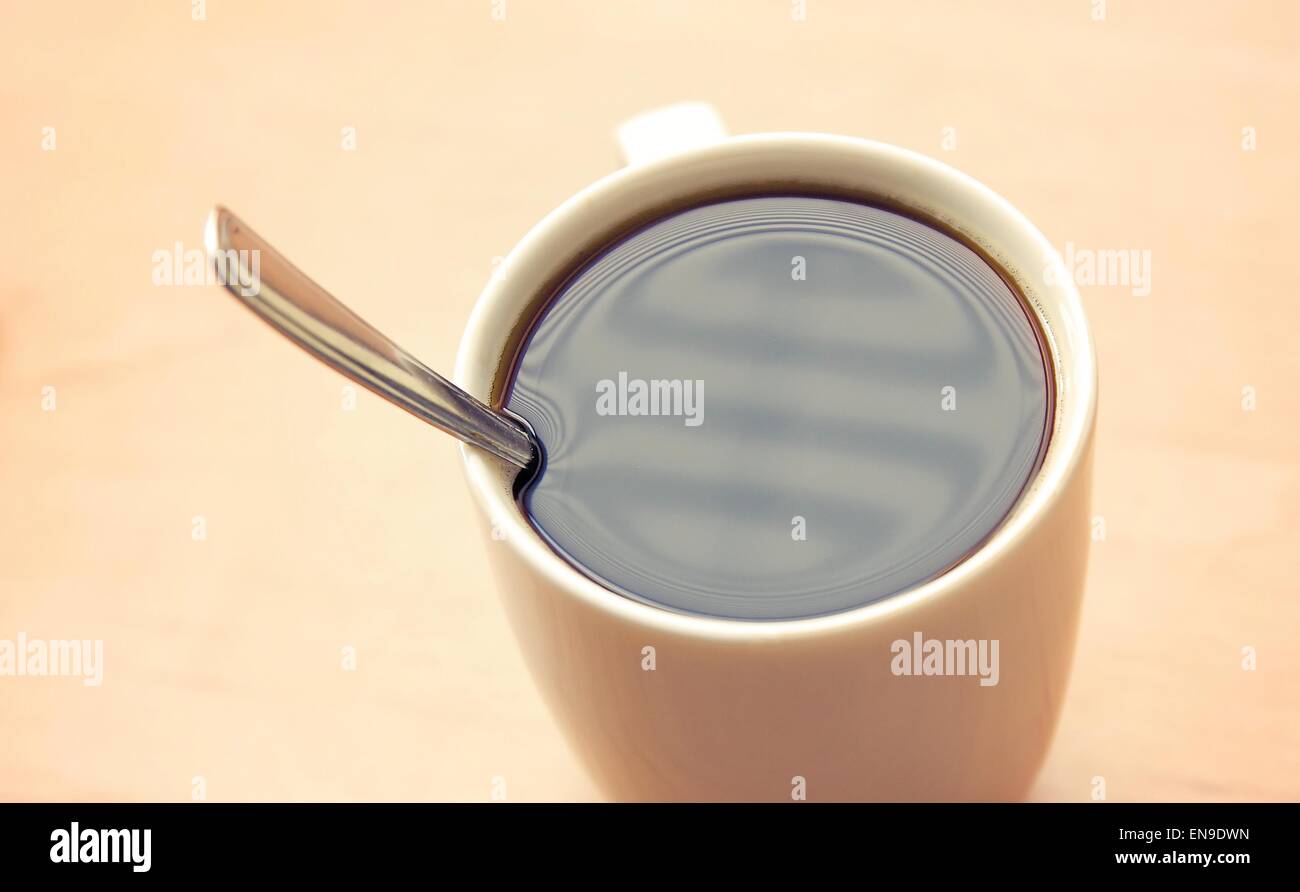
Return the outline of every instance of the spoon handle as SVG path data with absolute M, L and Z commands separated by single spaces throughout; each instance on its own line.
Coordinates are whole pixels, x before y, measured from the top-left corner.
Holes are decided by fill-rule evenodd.
M 410 413 L 464 441 L 483 448 L 523 469 L 530 466 L 536 451 L 532 436 L 523 426 L 502 413 L 497 412 L 434 372 L 356 315 L 295 266 L 230 211 L 219 206 L 212 211 L 205 230 L 205 243 L 218 277 L 227 290 L 278 331 L 332 368 Z

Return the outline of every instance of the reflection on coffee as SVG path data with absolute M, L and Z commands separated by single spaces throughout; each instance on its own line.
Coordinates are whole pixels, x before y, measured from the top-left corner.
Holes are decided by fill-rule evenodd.
M 680 612 L 753 620 L 801 618 L 840 612 L 896 594 L 940 575 L 977 549 L 1007 516 L 1038 466 L 1051 418 L 1051 383 L 1037 331 L 1021 299 L 976 252 L 932 227 L 887 210 L 834 198 L 770 196 L 715 203 L 665 218 L 610 247 L 569 280 L 543 311 L 519 356 L 505 406 L 532 424 L 546 461 L 520 497 L 532 525 L 560 554 L 596 581 L 631 598 Z

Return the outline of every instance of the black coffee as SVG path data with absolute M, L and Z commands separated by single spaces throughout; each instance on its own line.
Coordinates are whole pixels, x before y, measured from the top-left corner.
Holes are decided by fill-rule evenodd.
M 521 354 L 506 406 L 529 422 L 543 445 L 545 464 L 520 497 L 532 524 L 557 551 L 589 576 L 628 597 L 682 612 L 746 619 L 798 618 L 833 613 L 885 598 L 940 575 L 975 550 L 1008 514 L 1037 467 L 1050 420 L 1049 378 L 1036 331 L 1020 298 L 976 253 L 946 234 L 896 213 L 843 200 L 795 196 L 750 198 L 698 207 L 658 221 L 605 251 L 569 281 L 542 314 Z

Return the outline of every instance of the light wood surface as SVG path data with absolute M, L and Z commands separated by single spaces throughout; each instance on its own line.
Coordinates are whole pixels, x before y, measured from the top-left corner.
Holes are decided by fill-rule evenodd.
M 209 205 L 224 201 L 335 293 L 436 368 L 450 370 L 462 325 L 493 264 L 541 215 L 616 165 L 612 129 L 634 113 L 687 98 L 715 102 L 733 131 L 814 130 L 872 137 L 933 154 L 984 181 L 1026 212 L 1058 247 L 1151 251 L 1151 294 L 1120 285 L 1081 288 L 1099 347 L 1101 391 L 1095 506 L 1106 536 L 1095 544 L 1075 672 L 1057 739 L 1033 798 L 1086 801 L 1102 776 L 1109 800 L 1300 799 L 1300 449 L 1300 301 L 1296 301 L 1300 7 L 1293 3 L 1110 2 L 1100 23 L 1091 3 L 807 3 L 807 21 L 794 21 L 789 1 L 616 3 L 509 0 L 501 22 L 491 1 L 426 4 L 207 2 L 204 22 L 184 3 L 2 2 L 0 22 L 0 638 L 103 639 L 105 681 L 0 677 L 0 799 L 189 800 L 200 776 L 208 799 L 488 799 L 501 778 L 509 800 L 599 798 L 537 699 L 498 604 L 452 440 L 364 393 L 345 411 L 340 378 L 292 349 L 214 286 L 155 286 L 153 252 L 197 248 Z M 42 150 L 43 127 L 55 127 L 55 150 Z M 1242 669 L 1243 647 L 1255 648 L 1256 670 Z M 1254 387 L 1256 409 L 1242 410 L 1243 387 Z M 343 148 L 343 127 L 355 127 L 356 151 Z M 205 518 L 206 540 L 192 538 L 194 516 Z M 356 648 L 356 671 L 341 667 L 347 646 Z

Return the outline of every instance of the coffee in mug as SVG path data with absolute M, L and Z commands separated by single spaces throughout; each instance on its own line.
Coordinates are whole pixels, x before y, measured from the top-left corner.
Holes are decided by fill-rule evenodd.
M 1053 382 L 1039 327 L 1015 286 L 991 262 L 950 233 L 901 212 L 835 196 L 775 194 L 713 202 L 672 213 L 613 243 L 572 275 L 543 308 L 519 354 L 505 407 L 529 423 L 543 448 L 543 462 L 521 492 L 521 504 L 534 528 L 566 560 L 599 583 L 627 597 L 669 610 L 745 620 L 800 619 L 852 609 L 915 587 L 961 563 L 999 527 L 1039 466 L 1051 427 Z

